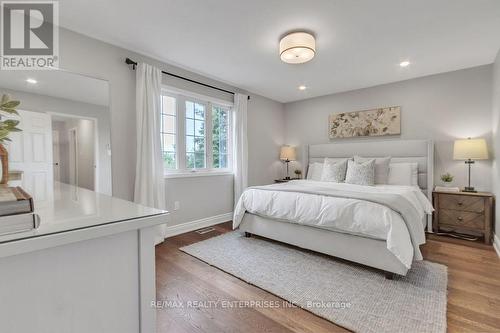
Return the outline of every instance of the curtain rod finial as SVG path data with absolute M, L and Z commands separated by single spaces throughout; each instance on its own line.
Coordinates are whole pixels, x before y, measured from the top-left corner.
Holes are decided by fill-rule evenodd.
M 129 65 L 132 65 L 133 70 L 135 70 L 137 65 L 137 62 L 135 62 L 129 58 L 128 57 L 125 59 L 125 63 Z

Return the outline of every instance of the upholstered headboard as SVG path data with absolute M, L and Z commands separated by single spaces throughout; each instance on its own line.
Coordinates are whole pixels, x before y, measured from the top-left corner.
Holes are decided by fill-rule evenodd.
M 303 164 L 303 174 L 306 175 L 309 163 L 318 162 L 323 162 L 325 157 L 334 158 L 349 158 L 358 155 L 364 157 L 377 157 L 392 156 L 391 162 L 395 163 L 406 162 L 418 162 L 418 185 L 431 201 L 432 199 L 433 180 L 434 150 L 433 140 L 386 140 L 383 141 L 341 142 L 337 143 L 319 144 L 306 146 L 303 156 L 305 160 Z

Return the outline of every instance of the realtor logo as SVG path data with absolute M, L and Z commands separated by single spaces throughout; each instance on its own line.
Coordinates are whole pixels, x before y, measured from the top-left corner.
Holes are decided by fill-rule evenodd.
M 58 25 L 58 1 L 1 1 L 1 58 L 0 69 L 5 70 L 26 70 L 53 69 L 58 67 L 59 36 Z

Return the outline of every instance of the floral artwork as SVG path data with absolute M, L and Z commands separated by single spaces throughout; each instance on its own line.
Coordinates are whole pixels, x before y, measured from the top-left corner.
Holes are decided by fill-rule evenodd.
M 398 106 L 392 107 L 382 108 L 360 111 L 333 114 L 329 116 L 329 135 L 330 139 L 355 137 L 362 136 L 374 136 L 399 135 L 401 131 L 401 124 L 400 107 Z

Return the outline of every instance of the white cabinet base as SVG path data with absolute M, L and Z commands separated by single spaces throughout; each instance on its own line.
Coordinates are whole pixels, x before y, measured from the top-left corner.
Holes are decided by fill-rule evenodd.
M 155 332 L 155 311 L 149 306 L 155 297 L 154 244 L 154 225 L 127 231 L 36 250 L 0 258 L 0 332 L 33 333 L 52 333 L 56 332 L 79 333 L 120 333 Z

